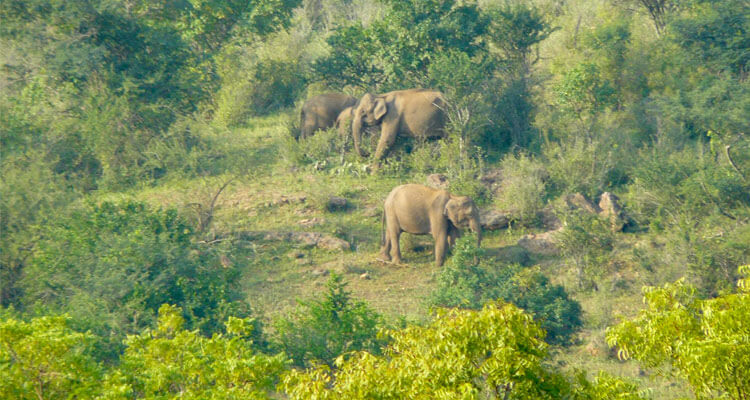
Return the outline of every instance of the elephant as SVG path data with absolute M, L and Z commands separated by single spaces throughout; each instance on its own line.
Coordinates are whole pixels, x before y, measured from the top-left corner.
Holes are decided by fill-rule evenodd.
M 445 112 L 446 106 L 446 100 L 441 92 L 429 89 L 410 89 L 394 91 L 379 95 L 366 94 L 362 96 L 355 108 L 352 123 L 352 133 L 355 149 L 359 155 L 363 157 L 367 156 L 360 147 L 363 126 L 381 126 L 381 133 L 374 156 L 375 160 L 380 160 L 394 143 L 397 136 L 410 136 L 421 138 L 444 137 L 446 133 L 444 128 L 447 120 Z
M 459 228 L 468 227 L 477 234 L 477 246 L 481 245 L 481 229 L 478 209 L 470 197 L 453 195 L 447 191 L 418 184 L 406 184 L 395 187 L 389 194 L 384 203 L 384 212 L 382 218 L 382 229 L 380 258 L 387 262 L 391 261 L 397 264 L 401 262 L 399 239 L 402 232 L 420 235 L 431 234 L 435 240 L 435 263 L 438 267 L 443 265 L 446 248 L 453 245 L 460 234 Z
M 297 139 L 311 137 L 317 130 L 326 129 L 334 126 L 341 111 L 348 107 L 355 105 L 357 102 L 357 98 L 341 93 L 327 93 L 312 97 L 304 102 L 300 112 L 300 131 Z
M 351 123 L 353 118 L 354 110 L 354 106 L 349 106 L 340 112 L 336 120 L 335 125 L 341 137 L 348 137 L 351 127 Z

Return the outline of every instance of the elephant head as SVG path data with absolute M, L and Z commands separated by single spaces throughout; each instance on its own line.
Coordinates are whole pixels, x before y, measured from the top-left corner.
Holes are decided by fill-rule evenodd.
M 481 246 L 481 227 L 479 217 L 479 211 L 470 197 L 464 196 L 457 196 L 451 195 L 450 200 L 447 201 L 445 205 L 443 214 L 458 228 L 465 228 L 468 226 L 471 230 L 477 234 L 477 247 Z
M 355 149 L 360 156 L 366 156 L 360 147 L 360 143 L 363 127 L 377 125 L 385 115 L 387 111 L 387 106 L 384 98 L 367 93 L 360 100 L 358 105 L 354 111 L 354 115 L 352 123 L 352 134 L 354 141 L 354 145 Z

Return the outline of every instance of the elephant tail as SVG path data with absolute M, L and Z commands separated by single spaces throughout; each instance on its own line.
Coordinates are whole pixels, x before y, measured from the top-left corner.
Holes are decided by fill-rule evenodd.
M 383 210 L 383 212 L 381 216 L 381 247 L 384 246 L 385 246 L 385 210 Z

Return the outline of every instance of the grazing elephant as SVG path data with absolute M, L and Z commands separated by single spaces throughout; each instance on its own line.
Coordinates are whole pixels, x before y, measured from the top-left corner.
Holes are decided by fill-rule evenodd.
M 411 89 L 391 92 L 379 95 L 365 94 L 360 100 L 354 111 L 354 115 L 352 123 L 352 133 L 355 149 L 360 156 L 366 156 L 360 147 L 363 126 L 381 126 L 381 133 L 374 158 L 379 161 L 395 141 L 397 136 L 411 136 L 421 138 L 446 136 L 444 128 L 447 119 L 445 113 L 446 102 L 442 93 L 438 91 L 427 89 Z
M 351 127 L 351 123 L 353 119 L 354 111 L 354 107 L 350 106 L 341 111 L 339 115 L 336 120 L 335 126 L 336 126 L 341 137 L 348 137 Z
M 323 129 L 327 129 L 334 126 L 338 117 L 342 110 L 356 104 L 357 99 L 349 95 L 338 93 L 328 93 L 315 96 L 305 101 L 300 112 L 300 132 L 298 138 L 306 138 L 313 135 L 318 130 Z
M 479 212 L 472 199 L 466 196 L 455 196 L 444 190 L 417 184 L 406 184 L 394 188 L 386 198 L 384 205 L 381 258 L 386 261 L 401 262 L 399 240 L 401 232 L 405 232 L 413 234 L 432 234 L 435 240 L 435 264 L 440 267 L 444 262 L 446 247 L 453 245 L 459 234 L 458 228 L 468 227 L 478 235 L 478 245 L 481 245 L 481 230 L 479 218 Z

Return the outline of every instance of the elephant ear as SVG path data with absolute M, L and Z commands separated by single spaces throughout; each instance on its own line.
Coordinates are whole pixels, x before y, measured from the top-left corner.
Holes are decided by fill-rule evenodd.
M 375 104 L 373 113 L 376 120 L 379 120 L 386 114 L 387 108 L 385 100 L 382 98 L 376 98 L 374 102 Z
M 452 199 L 447 202 L 446 203 L 443 211 L 443 215 L 447 217 L 453 222 L 456 214 L 456 209 L 457 205 L 455 200 Z

